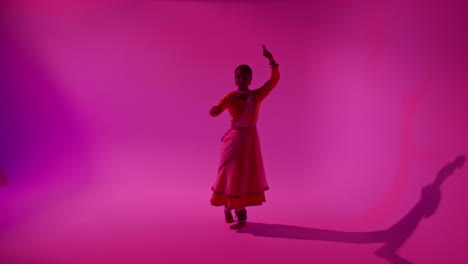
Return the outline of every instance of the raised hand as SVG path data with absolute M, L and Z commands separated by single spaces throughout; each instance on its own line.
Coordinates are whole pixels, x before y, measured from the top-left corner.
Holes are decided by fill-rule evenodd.
M 265 56 L 268 60 L 269 58 L 270 62 L 274 62 L 273 55 L 272 56 L 271 52 L 266 49 L 265 45 L 262 45 L 263 49 L 263 56 Z

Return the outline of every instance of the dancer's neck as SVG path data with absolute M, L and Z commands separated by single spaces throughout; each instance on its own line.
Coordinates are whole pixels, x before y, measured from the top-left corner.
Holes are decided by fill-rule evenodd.
M 239 89 L 235 91 L 236 93 L 243 94 L 247 94 L 251 91 L 249 90 L 239 90 Z

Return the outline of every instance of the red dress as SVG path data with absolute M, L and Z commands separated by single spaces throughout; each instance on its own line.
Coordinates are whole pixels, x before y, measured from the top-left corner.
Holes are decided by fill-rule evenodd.
M 218 104 L 222 111 L 228 109 L 231 116 L 231 127 L 221 139 L 222 144 L 220 154 L 219 167 L 217 177 L 212 188 L 213 193 L 211 199 L 211 204 L 215 206 L 226 206 L 230 209 L 242 208 L 246 206 L 261 205 L 265 200 L 264 191 L 269 190 L 265 175 L 260 147 L 259 139 L 256 127 L 261 102 L 271 91 L 275 87 L 279 80 L 279 76 L 278 65 L 273 65 L 270 80 L 265 83 L 261 88 L 249 91 L 247 100 L 242 99 L 233 92 L 226 94 Z

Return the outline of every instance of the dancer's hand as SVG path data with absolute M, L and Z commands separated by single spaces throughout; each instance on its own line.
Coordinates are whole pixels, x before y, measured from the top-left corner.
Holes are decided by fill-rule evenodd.
M 266 45 L 262 45 L 263 49 L 263 56 L 265 56 L 268 60 L 269 58 L 270 63 L 273 63 L 274 61 L 273 56 L 270 51 L 267 50 L 265 46 Z
M 220 114 L 222 109 L 218 106 L 213 106 L 210 110 L 210 115 L 215 116 L 219 115 Z

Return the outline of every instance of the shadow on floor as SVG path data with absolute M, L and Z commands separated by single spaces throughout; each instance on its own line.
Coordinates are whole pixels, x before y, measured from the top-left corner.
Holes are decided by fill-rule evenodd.
M 418 225 L 422 218 L 428 218 L 435 213 L 439 204 L 441 196 L 441 185 L 455 170 L 463 167 L 465 160 L 465 156 L 461 156 L 444 166 L 438 173 L 434 182 L 422 189 L 420 200 L 402 219 L 388 229 L 384 230 L 368 232 L 347 232 L 295 226 L 287 225 L 249 222 L 245 228 L 237 231 L 239 233 L 248 233 L 257 236 L 291 239 L 314 240 L 354 243 L 383 243 L 383 246 L 374 252 L 378 256 L 385 259 L 394 264 L 410 264 L 411 262 L 399 256 L 397 252 L 414 231 Z

